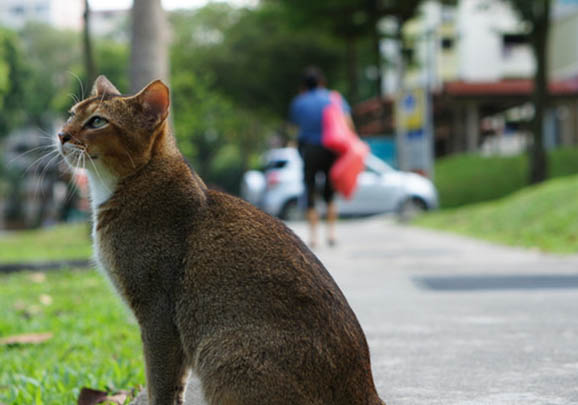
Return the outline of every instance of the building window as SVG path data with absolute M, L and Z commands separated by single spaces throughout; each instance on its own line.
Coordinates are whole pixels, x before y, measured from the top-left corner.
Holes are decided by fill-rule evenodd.
M 11 14 L 15 16 L 22 16 L 25 14 L 25 10 L 23 6 L 15 6 L 10 9 Z
M 529 43 L 529 38 L 528 34 L 522 33 L 505 33 L 502 38 L 503 48 L 502 46 L 503 52 L 503 56 L 506 58 L 510 57 L 515 50 L 528 45 Z
M 443 51 L 450 51 L 453 49 L 454 43 L 454 38 L 448 37 L 442 37 L 440 42 L 442 42 L 440 44 Z

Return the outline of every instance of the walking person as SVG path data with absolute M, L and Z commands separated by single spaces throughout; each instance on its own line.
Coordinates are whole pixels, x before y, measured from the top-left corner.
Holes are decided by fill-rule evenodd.
M 335 226 L 338 215 L 335 199 L 335 191 L 329 178 L 329 172 L 337 157 L 335 153 L 323 146 L 322 141 L 322 120 L 324 108 L 331 103 L 330 92 L 326 87 L 326 80 L 321 70 L 315 67 L 310 67 L 305 70 L 302 79 L 300 93 L 292 102 L 290 108 L 290 121 L 299 127 L 298 141 L 299 151 L 304 162 L 304 179 L 307 196 L 307 211 L 306 215 L 309 226 L 309 243 L 312 248 L 317 246 L 317 231 L 319 219 L 319 215 L 315 207 L 315 197 L 317 185 L 317 174 L 322 173 L 324 178 L 322 196 L 327 206 L 327 241 L 330 246 L 336 245 L 336 233 Z M 353 130 L 353 125 L 350 114 L 351 108 L 341 96 L 341 107 L 347 119 L 348 124 Z

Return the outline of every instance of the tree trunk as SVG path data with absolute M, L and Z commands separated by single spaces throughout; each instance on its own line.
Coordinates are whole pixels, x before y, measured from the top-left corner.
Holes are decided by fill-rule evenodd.
M 132 13 L 131 38 L 131 49 L 130 70 L 131 92 L 137 92 L 150 82 L 156 79 L 161 79 L 167 83 L 169 74 L 168 47 L 168 36 L 166 18 L 164 11 L 161 4 L 161 0 L 139 0 L 133 2 Z
M 346 41 L 347 76 L 349 85 L 348 98 L 350 103 L 353 104 L 359 101 L 359 97 L 357 63 L 357 53 L 356 40 L 354 36 L 350 35 L 345 39 Z
M 94 57 L 92 44 L 92 40 L 90 28 L 90 18 L 91 14 L 90 11 L 89 0 L 84 0 L 83 27 L 83 47 L 84 65 L 86 78 L 85 79 L 86 83 L 85 88 L 90 89 L 97 76 L 97 69 Z
M 547 176 L 547 158 L 544 146 L 544 114 L 548 99 L 547 43 L 550 19 L 550 0 L 544 0 L 542 3 L 542 9 L 536 11 L 531 38 L 533 51 L 536 62 L 536 69 L 534 81 L 533 102 L 535 111 L 532 124 L 533 140 L 530 156 L 530 183 L 533 184 L 541 182 L 545 180 Z
M 383 94 L 383 85 L 382 58 L 380 45 L 381 35 L 379 28 L 379 21 L 380 17 L 378 11 L 378 0 L 371 0 L 369 10 L 371 28 L 372 46 L 374 55 L 374 61 L 377 74 L 375 81 L 375 93 L 377 98 L 381 98 Z

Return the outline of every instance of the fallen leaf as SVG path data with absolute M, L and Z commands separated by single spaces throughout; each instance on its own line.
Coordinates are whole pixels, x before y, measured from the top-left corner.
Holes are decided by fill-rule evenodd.
M 124 404 L 126 400 L 128 397 L 128 393 L 122 392 L 119 393 L 114 395 L 108 396 L 106 398 L 107 401 L 110 401 L 116 404 L 120 405 Z
M 106 399 L 108 393 L 103 391 L 95 390 L 89 388 L 83 387 L 79 395 L 77 405 L 92 405 L 96 404 L 101 403 Z
M 48 306 L 52 304 L 53 300 L 51 296 L 46 294 L 42 294 L 41 296 L 40 294 L 39 300 L 43 305 Z
M 29 319 L 33 317 L 34 316 L 41 314 L 43 311 L 41 306 L 37 305 L 31 305 L 23 304 L 25 305 L 20 305 L 16 306 L 15 304 L 15 309 L 17 310 L 18 314 L 25 318 L 25 319 Z
M 13 305 L 13 308 L 18 311 L 24 310 L 27 308 L 28 304 L 24 301 L 20 300 L 16 300 Z
M 21 344 L 37 344 L 42 343 L 52 338 L 53 334 L 51 333 L 33 333 L 27 334 L 16 335 L 5 337 L 0 339 L 0 345 Z
M 120 391 L 116 393 L 109 395 L 109 393 L 104 391 L 96 390 L 89 388 L 83 387 L 78 398 L 77 405 L 92 405 L 104 403 L 112 403 L 116 405 L 120 405 L 124 404 L 130 393 L 127 391 Z
M 40 272 L 33 272 L 28 275 L 28 278 L 33 282 L 38 283 L 42 283 L 46 281 L 46 276 L 44 273 Z

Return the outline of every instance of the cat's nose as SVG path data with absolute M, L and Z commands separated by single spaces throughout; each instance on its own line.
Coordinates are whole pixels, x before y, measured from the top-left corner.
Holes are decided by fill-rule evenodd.
M 59 131 L 58 136 L 62 144 L 64 144 L 72 139 L 72 137 L 71 135 L 67 133 L 60 132 Z

